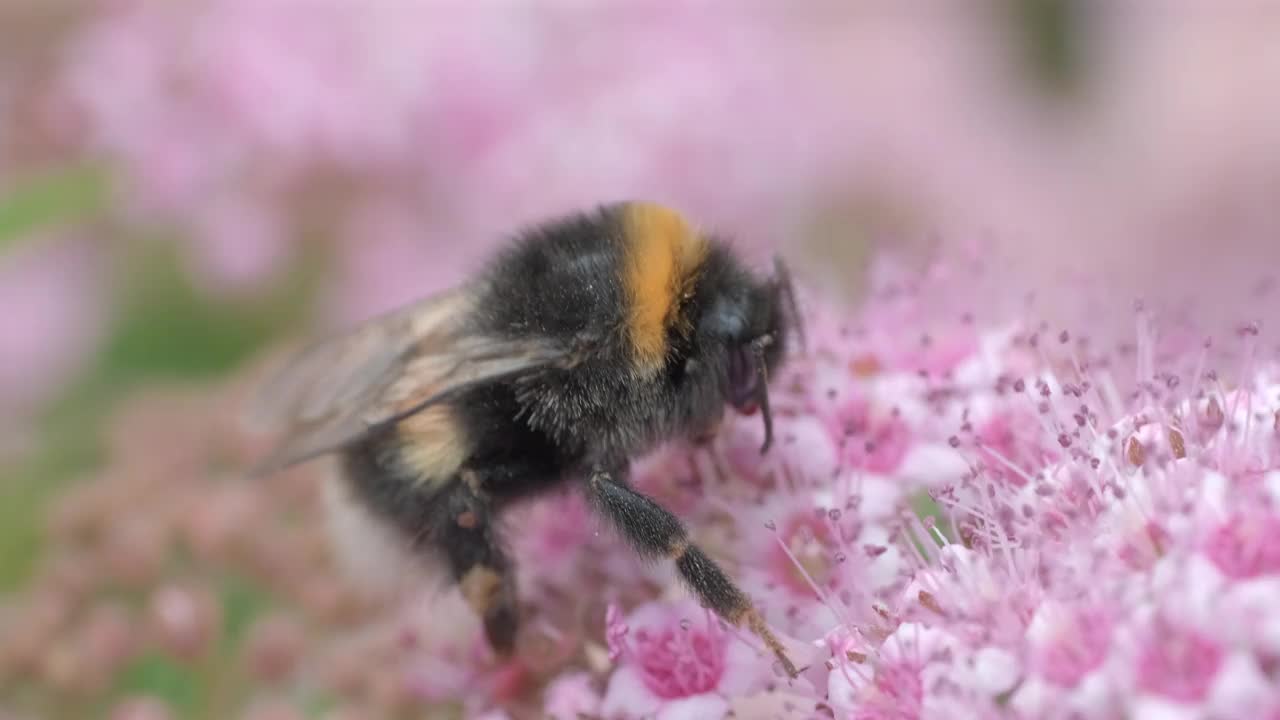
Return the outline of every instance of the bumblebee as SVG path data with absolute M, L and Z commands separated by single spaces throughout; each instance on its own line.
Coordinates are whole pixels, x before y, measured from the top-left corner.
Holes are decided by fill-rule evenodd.
M 286 364 L 255 396 L 252 413 L 258 426 L 274 429 L 280 439 L 257 470 L 266 474 L 322 455 L 334 454 L 347 495 L 414 552 L 442 559 L 470 607 L 482 620 L 488 642 L 499 654 L 513 652 L 518 624 L 514 571 L 497 523 L 504 507 L 555 488 L 573 484 L 642 556 L 669 559 L 701 602 L 733 626 L 749 628 L 774 652 L 786 672 L 795 677 L 796 669 L 758 611 L 724 571 L 694 543 L 676 516 L 628 484 L 629 461 L 669 439 L 708 439 L 729 407 L 764 418 L 764 454 L 773 440 L 767 386 L 785 356 L 788 328 L 797 328 L 794 298 L 784 264 L 776 260 L 774 276 L 754 275 L 722 239 L 696 231 L 677 211 L 648 203 L 620 203 L 546 222 L 522 231 L 472 280 L 306 348 Z

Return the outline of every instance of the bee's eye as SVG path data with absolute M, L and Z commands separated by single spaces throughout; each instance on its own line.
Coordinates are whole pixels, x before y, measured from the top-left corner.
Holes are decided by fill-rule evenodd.
M 728 400 L 737 409 L 744 412 L 752 411 L 759 395 L 757 386 L 760 381 L 759 367 L 757 368 L 755 355 L 748 346 L 744 345 L 732 349 L 729 356 L 728 377 Z

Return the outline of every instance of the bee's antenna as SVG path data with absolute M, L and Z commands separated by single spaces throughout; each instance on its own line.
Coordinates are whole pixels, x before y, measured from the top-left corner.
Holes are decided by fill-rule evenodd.
M 756 394 L 765 428 L 765 436 L 761 450 L 762 455 L 766 453 L 772 445 L 773 437 L 773 425 L 768 394 L 768 377 L 766 361 L 764 355 L 765 349 L 774 342 L 773 335 L 764 335 L 751 342 L 751 348 L 754 355 L 756 370 L 759 375 Z
M 787 305 L 787 309 L 799 340 L 802 351 L 807 353 L 807 339 L 803 319 L 800 313 L 789 268 L 780 255 L 774 255 L 775 281 Z

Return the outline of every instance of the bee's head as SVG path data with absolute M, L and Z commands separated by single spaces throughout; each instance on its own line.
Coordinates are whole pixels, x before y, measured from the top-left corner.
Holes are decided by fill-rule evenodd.
M 712 348 L 723 357 L 721 382 L 725 402 L 740 412 L 750 415 L 759 409 L 764 419 L 766 434 L 762 452 L 767 451 L 772 441 L 772 421 L 768 396 L 768 384 L 785 355 L 788 329 L 793 326 L 799 331 L 799 321 L 789 274 L 781 260 L 775 260 L 775 272 L 772 277 L 761 279 L 742 269 L 726 254 L 709 269 L 701 315 L 698 320 L 697 333 L 704 347 Z

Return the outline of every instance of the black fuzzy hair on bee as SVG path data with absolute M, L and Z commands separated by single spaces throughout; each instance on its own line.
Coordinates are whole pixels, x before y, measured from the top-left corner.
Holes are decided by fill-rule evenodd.
M 281 431 L 282 441 L 263 467 L 274 469 L 330 452 L 340 455 L 345 494 L 397 533 L 410 554 L 441 556 L 499 652 L 513 650 L 518 621 L 514 575 L 498 525 L 500 512 L 514 502 L 559 487 L 575 485 L 642 555 L 670 559 L 695 595 L 723 618 L 758 635 L 793 676 L 796 669 L 758 612 L 724 572 L 692 542 L 678 518 L 627 484 L 630 461 L 667 440 L 709 438 L 728 409 L 761 413 L 765 427 L 764 453 L 773 442 L 768 383 L 787 353 L 788 329 L 798 326 L 790 280 L 779 261 L 771 278 L 754 275 L 723 240 L 697 231 L 676 212 L 650 203 L 622 203 L 546 222 L 519 233 L 473 281 L 314 345 L 295 359 L 261 395 L 258 416 Z
M 767 406 L 767 379 L 785 353 L 787 320 L 782 285 L 753 277 L 723 240 L 695 235 L 663 209 L 612 206 L 531 229 L 491 264 L 487 293 L 479 304 L 483 328 L 495 334 L 548 336 L 567 347 L 596 347 L 572 372 L 547 373 L 522 408 L 529 422 L 567 446 L 587 448 L 613 463 L 644 451 L 657 443 L 684 434 L 691 424 L 718 422 L 726 404 L 745 411 Z M 658 351 L 647 355 L 636 348 L 637 320 L 630 308 L 649 299 L 634 297 L 639 292 L 662 292 L 668 307 Z M 628 234 L 644 222 L 627 219 L 638 212 L 654 213 L 671 225 L 651 221 L 647 229 L 659 233 L 658 239 L 638 240 Z M 696 266 L 685 268 L 658 255 L 682 253 L 697 259 Z M 671 277 L 659 283 L 651 276 L 667 268 Z

